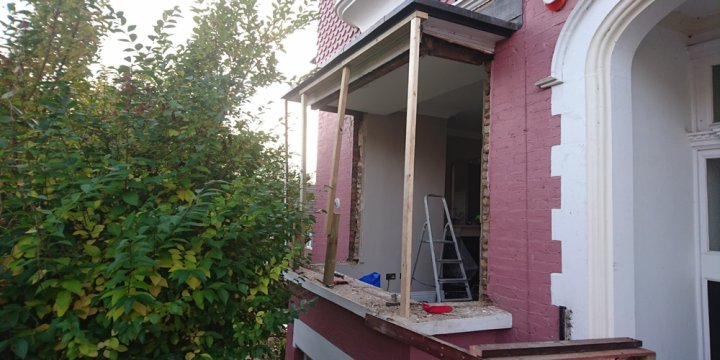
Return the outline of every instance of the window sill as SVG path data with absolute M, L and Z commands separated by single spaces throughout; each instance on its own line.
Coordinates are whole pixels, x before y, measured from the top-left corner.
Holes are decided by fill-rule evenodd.
M 391 299 L 392 293 L 348 277 L 344 278 L 349 284 L 337 285 L 333 288 L 327 288 L 322 283 L 322 274 L 310 269 L 302 269 L 296 272 L 289 271 L 285 273 L 285 279 L 300 286 L 304 289 L 363 318 L 369 314 L 382 319 L 390 320 L 410 330 L 427 335 L 435 335 L 482 331 L 508 329 L 512 327 L 512 314 L 497 307 L 483 302 L 457 302 L 447 303 L 454 308 L 449 314 L 430 314 L 424 311 L 421 304 L 416 302 L 411 302 L 411 316 L 407 319 L 399 316 L 399 306 L 385 306 Z

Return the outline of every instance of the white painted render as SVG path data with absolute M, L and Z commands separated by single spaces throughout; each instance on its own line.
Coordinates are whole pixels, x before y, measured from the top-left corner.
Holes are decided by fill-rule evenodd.
M 632 125 L 630 137 L 622 137 L 622 141 L 631 141 L 632 147 L 623 158 L 614 159 L 615 166 L 632 157 L 631 173 L 617 173 L 616 178 L 634 182 L 631 192 L 632 211 L 621 211 L 629 216 L 625 220 L 626 226 L 634 225 L 632 237 L 615 236 L 615 243 L 626 242 L 634 244 L 635 304 L 636 337 L 643 340 L 644 346 L 657 352 L 663 359 L 695 359 L 700 357 L 698 346 L 699 336 L 698 327 L 696 285 L 698 281 L 693 221 L 694 198 L 692 153 L 686 130 L 690 123 L 692 110 L 690 61 L 684 35 L 656 26 L 638 47 L 632 67 Z M 622 329 L 617 329 L 618 335 L 622 335 Z
M 552 274 L 552 298 L 554 304 L 566 306 L 573 311 L 573 338 L 620 336 L 635 336 L 640 314 L 636 314 L 636 271 L 646 253 L 636 254 L 634 213 L 635 191 L 637 184 L 632 177 L 636 159 L 631 155 L 634 149 L 633 126 L 632 60 L 641 41 L 660 20 L 681 4 L 683 0 L 641 0 L 629 1 L 579 1 L 562 30 L 555 52 L 550 77 L 542 82 L 553 86 L 552 113 L 561 116 L 561 144 L 552 149 L 552 174 L 561 176 L 562 206 L 553 212 L 553 238 L 562 241 L 563 266 L 561 274 Z M 687 297 L 697 296 L 693 290 Z M 648 229 L 640 228 L 640 235 Z M 692 240 L 687 247 L 692 251 Z M 644 271 L 638 275 L 644 279 Z M 665 339 L 672 345 L 673 339 Z
M 362 203 L 360 226 L 360 237 L 359 260 L 358 264 L 337 264 L 338 271 L 356 278 L 373 271 L 382 274 L 382 286 L 386 288 L 385 273 L 395 273 L 398 277 L 395 281 L 391 281 L 389 290 L 395 292 L 399 291 L 400 258 L 403 186 L 404 141 L 405 123 L 404 115 L 385 116 L 366 114 L 363 119 L 365 128 L 363 173 L 361 197 Z M 413 223 L 413 261 L 417 251 L 425 216 L 423 202 L 424 195 L 430 193 L 440 194 L 444 193 L 446 140 L 446 119 L 418 116 L 415 171 L 415 181 Z M 416 278 L 426 283 L 432 284 L 433 280 L 429 253 L 426 246 L 420 257 Z M 416 282 L 413 285 L 413 290 L 433 290 Z M 434 228 L 440 228 L 442 217 L 438 217 Z

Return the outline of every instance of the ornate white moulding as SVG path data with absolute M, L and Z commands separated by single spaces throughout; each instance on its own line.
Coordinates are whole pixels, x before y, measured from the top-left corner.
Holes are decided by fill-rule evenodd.
M 690 133 L 687 135 L 691 143 L 694 148 L 702 148 L 708 146 L 715 146 L 720 145 L 720 124 L 712 124 L 709 130 Z
M 358 27 L 361 32 L 364 32 L 379 20 L 398 6 L 404 2 L 401 0 L 335 0 L 335 10 L 339 17 L 344 21 L 354 26 Z

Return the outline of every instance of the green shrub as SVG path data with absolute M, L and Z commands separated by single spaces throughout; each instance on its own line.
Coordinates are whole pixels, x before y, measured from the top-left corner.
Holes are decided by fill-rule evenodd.
M 37 0 L 9 7 L 9 18 L 4 22 L 6 41 L 0 49 L 0 336 L 0 358 L 76 358 L 80 357 L 169 359 L 261 357 L 269 350 L 265 340 L 282 333 L 283 326 L 295 316 L 295 310 L 287 308 L 289 293 L 280 276 L 298 251 L 286 245 L 298 230 L 313 220 L 284 202 L 283 154 L 269 134 L 251 129 L 257 118 L 245 108 L 257 89 L 284 79 L 277 70 L 275 55 L 287 34 L 307 24 L 315 14 L 289 0 L 276 0 L 273 13 L 267 20 L 258 15 L 254 0 L 225 0 L 194 10 L 197 24 L 191 40 L 175 49 L 169 34 L 180 14 L 177 9 L 166 11 L 146 45 L 139 42 L 132 25 L 103 1 Z M 124 34 L 128 55 L 123 66 L 103 70 L 96 76 L 91 75 L 100 41 L 110 31 Z

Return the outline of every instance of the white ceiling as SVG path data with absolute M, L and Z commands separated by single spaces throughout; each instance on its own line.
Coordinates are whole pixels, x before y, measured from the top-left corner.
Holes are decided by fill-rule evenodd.
M 676 11 L 686 16 L 691 17 L 700 18 L 715 14 L 720 13 L 720 0 L 689 0 L 682 5 L 676 9 Z
M 483 67 L 425 55 L 421 60 L 418 81 L 418 114 L 444 118 L 448 118 L 462 112 L 476 112 L 482 109 L 482 82 L 485 77 L 485 71 Z M 404 65 L 382 77 L 349 94 L 347 108 L 351 110 L 380 115 L 388 115 L 398 112 L 404 112 L 406 107 L 408 66 Z M 335 101 L 331 106 L 338 106 Z
M 684 34 L 688 37 L 688 45 L 696 44 L 716 38 L 720 36 L 720 0 L 689 0 L 668 15 L 661 23 L 664 27 L 669 28 Z

